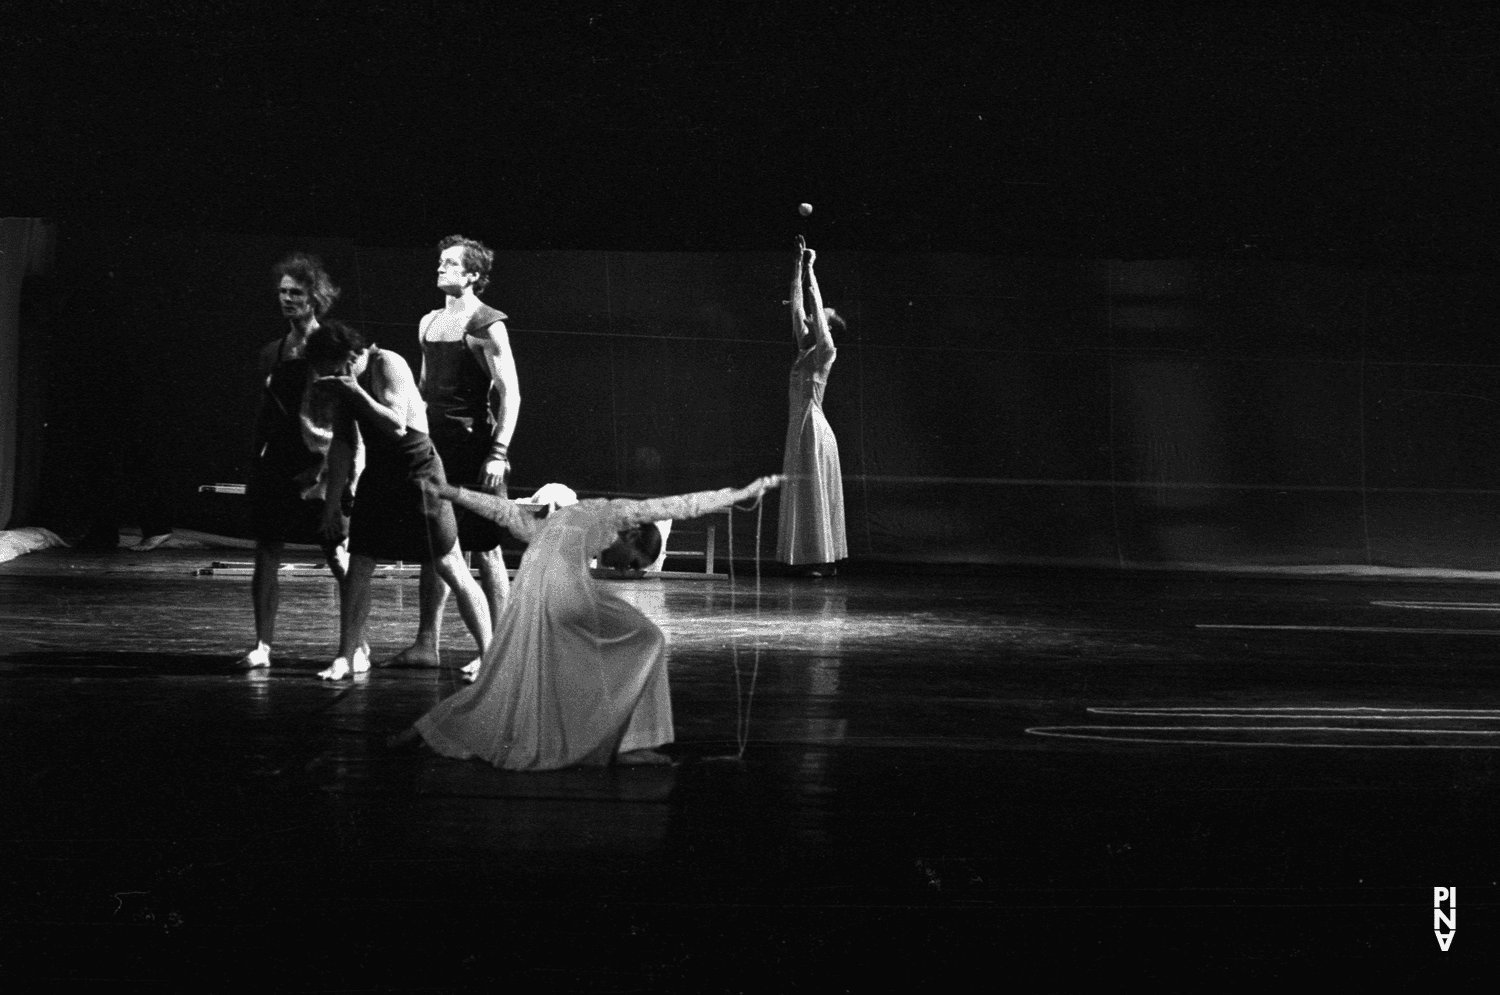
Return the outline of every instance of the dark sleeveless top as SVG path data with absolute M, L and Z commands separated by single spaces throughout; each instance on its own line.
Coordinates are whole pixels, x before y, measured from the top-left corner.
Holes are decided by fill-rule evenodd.
M 422 338 L 421 345 L 425 366 L 423 395 L 427 405 L 430 434 L 435 437 L 465 436 L 476 433 L 487 439 L 494 431 L 494 417 L 489 401 L 492 384 L 490 370 L 476 358 L 470 339 L 479 339 L 478 333 L 496 322 L 506 319 L 506 314 L 482 304 L 468 320 L 463 338 L 455 342 L 435 342 Z
M 285 353 L 286 345 L 284 336 L 277 344 L 276 356 L 263 390 L 265 416 L 269 422 L 264 431 L 265 447 L 260 458 L 293 474 L 318 463 L 323 457 L 308 449 L 302 433 L 300 416 L 305 392 L 311 380 L 311 366 L 304 357 L 286 358 Z

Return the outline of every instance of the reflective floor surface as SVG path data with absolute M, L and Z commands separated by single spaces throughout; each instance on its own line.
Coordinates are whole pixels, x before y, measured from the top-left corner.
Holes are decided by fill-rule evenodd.
M 315 680 L 336 640 L 333 583 L 316 574 L 284 583 L 275 667 L 262 673 L 231 670 L 252 634 L 248 578 L 194 576 L 211 553 L 51 550 L 0 565 L 1 871 L 0 979 L 123 990 L 210 989 L 245 980 L 275 991 L 863 991 L 1012 978 L 1032 990 L 1092 982 L 1380 977 L 1409 987 L 1491 976 L 1500 944 L 1500 855 L 1494 845 L 1500 765 L 1500 592 L 1483 584 L 1030 571 L 983 578 L 868 576 L 831 580 L 635 581 L 617 587 L 666 630 L 677 735 L 675 767 L 514 774 L 384 742 L 452 690 L 472 649 L 451 606 L 444 671 L 384 670 L 335 686 Z M 398 650 L 415 630 L 416 581 L 377 581 L 371 634 L 377 660 Z M 1433 934 L 1433 887 L 1457 887 L 1463 926 L 1445 952 Z

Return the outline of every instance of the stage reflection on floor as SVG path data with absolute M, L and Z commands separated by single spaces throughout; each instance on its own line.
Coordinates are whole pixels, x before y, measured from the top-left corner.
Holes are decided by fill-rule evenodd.
M 1500 592 L 1475 584 L 1030 572 L 987 578 L 860 576 L 829 581 L 636 581 L 615 586 L 668 633 L 678 766 L 517 774 L 385 747 L 385 739 L 460 685 L 456 669 L 472 652 L 456 613 L 447 620 L 447 670 L 383 670 L 336 686 L 314 679 L 335 646 L 333 584 L 317 575 L 284 583 L 275 667 L 245 674 L 229 666 L 251 639 L 248 579 L 193 576 L 208 554 L 52 551 L 0 565 L 0 728 L 5 732 L 0 977 L 118 984 L 240 978 L 288 988 L 517 986 L 574 990 L 827 990 L 842 983 L 951 983 L 1007 963 L 1049 964 L 1058 978 L 1151 968 L 1292 977 L 1329 958 L 1349 969 L 1397 960 L 1433 980 L 1489 968 L 1500 939 L 1492 813 L 1500 776 Z M 416 581 L 376 583 L 372 638 L 377 659 L 400 650 L 415 628 Z M 1460 888 L 1465 931 L 1442 953 L 1430 926 L 1433 886 Z

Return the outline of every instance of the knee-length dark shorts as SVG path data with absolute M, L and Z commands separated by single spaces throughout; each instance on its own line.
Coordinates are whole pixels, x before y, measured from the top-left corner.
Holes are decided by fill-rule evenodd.
M 443 464 L 427 435 L 409 431 L 401 439 L 377 443 L 367 440 L 367 462 L 358 482 L 350 523 L 350 553 L 380 560 L 398 560 L 406 562 L 430 562 L 440 558 L 453 548 L 458 537 L 453 508 L 449 502 L 425 496 L 420 484 L 424 478 L 439 486 L 446 482 Z
M 303 487 L 298 475 L 317 467 L 304 461 L 259 458 L 253 465 L 246 490 L 250 508 L 252 536 L 261 543 L 289 543 L 324 545 L 325 541 L 321 534 L 324 504 L 322 500 L 305 500 L 302 496 Z
M 490 440 L 482 435 L 475 433 L 460 435 L 439 435 L 433 437 L 433 443 L 441 459 L 448 482 L 455 486 L 478 489 L 484 465 L 489 452 Z M 484 552 L 497 548 L 502 541 L 503 529 L 498 523 L 463 509 L 454 507 L 460 547 L 465 551 Z M 506 482 L 502 482 L 498 494 L 503 497 L 507 496 Z

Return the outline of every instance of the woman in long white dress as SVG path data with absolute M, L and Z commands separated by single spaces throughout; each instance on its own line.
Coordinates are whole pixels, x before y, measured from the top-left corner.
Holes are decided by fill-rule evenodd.
M 576 765 L 667 763 L 656 748 L 674 740 L 663 633 L 650 619 L 590 575 L 590 560 L 615 542 L 620 531 L 643 522 L 697 517 L 759 495 L 781 483 L 778 477 L 764 477 L 746 487 L 640 501 L 590 500 L 557 509 L 541 520 L 504 498 L 443 485 L 432 493 L 501 524 L 529 544 L 475 683 L 444 700 L 416 722 L 413 728 L 437 753 L 454 758 L 478 757 L 507 770 L 550 770 Z
M 844 327 L 842 318 L 830 307 L 824 307 L 813 267 L 816 255 L 799 236 L 797 257 L 791 289 L 792 326 L 799 353 L 791 371 L 789 390 L 789 416 L 783 472 L 786 481 L 781 497 L 778 536 L 778 559 L 808 576 L 825 576 L 834 573 L 834 562 L 847 556 L 841 469 L 837 442 L 822 409 L 824 391 L 836 354 L 830 326 Z M 812 300 L 811 316 L 806 309 L 804 293 Z

